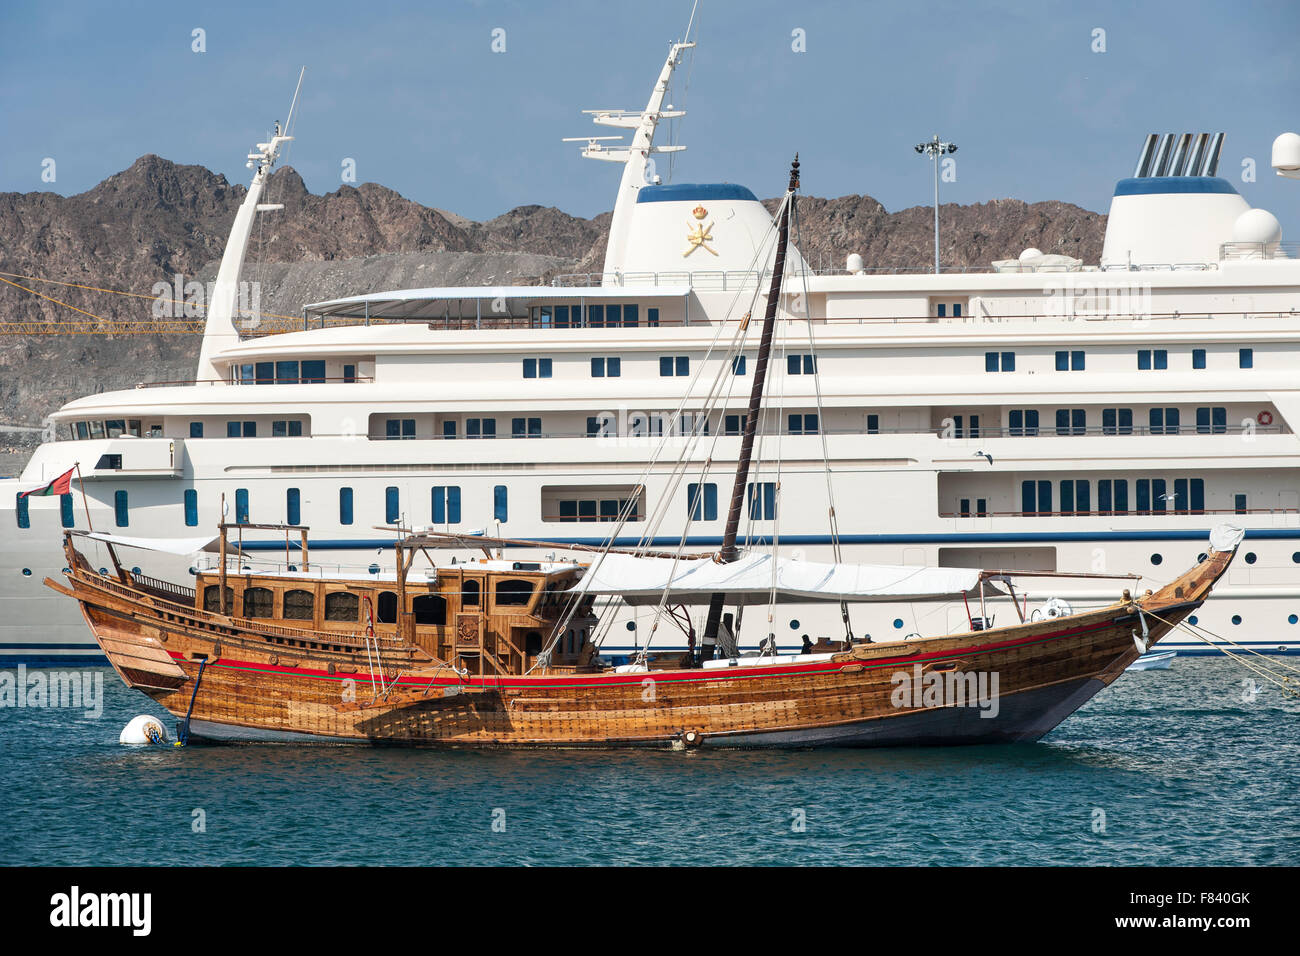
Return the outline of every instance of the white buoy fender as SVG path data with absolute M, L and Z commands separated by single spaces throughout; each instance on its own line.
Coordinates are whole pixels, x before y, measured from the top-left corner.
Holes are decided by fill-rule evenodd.
M 168 742 L 167 732 L 162 724 L 155 716 L 145 714 L 136 716 L 125 726 L 120 735 L 119 742 L 125 745 L 147 745 L 151 744 L 164 745 Z

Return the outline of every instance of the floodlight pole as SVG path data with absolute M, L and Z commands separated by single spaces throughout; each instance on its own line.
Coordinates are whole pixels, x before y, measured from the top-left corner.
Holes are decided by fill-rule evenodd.
M 930 141 L 918 144 L 914 147 L 917 153 L 926 154 L 931 158 L 933 167 L 934 189 L 934 274 L 940 274 L 940 239 L 939 216 L 939 190 L 938 157 L 944 154 L 955 152 L 957 148 L 956 144 L 941 141 L 936 133 Z
M 939 214 L 939 197 L 938 154 L 934 153 L 932 157 L 934 196 L 934 270 L 936 275 L 940 273 L 940 237 Z

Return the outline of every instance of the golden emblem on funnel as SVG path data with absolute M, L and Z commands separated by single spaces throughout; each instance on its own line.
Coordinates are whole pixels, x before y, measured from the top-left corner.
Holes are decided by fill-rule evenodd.
M 706 224 L 702 221 L 708 216 L 708 210 L 699 204 L 691 213 L 699 224 L 693 226 L 688 222 L 687 240 L 691 245 L 682 253 L 683 257 L 687 257 L 698 248 L 703 249 L 716 257 L 718 253 L 707 244 L 712 241 L 711 236 L 712 223 Z

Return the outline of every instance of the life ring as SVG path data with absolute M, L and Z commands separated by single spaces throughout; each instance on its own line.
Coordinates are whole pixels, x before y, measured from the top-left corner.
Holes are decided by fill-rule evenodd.
M 1258 413 L 1256 420 L 1259 425 L 1264 426 L 1272 425 L 1273 419 L 1273 414 L 1269 411 L 1265 410 Z

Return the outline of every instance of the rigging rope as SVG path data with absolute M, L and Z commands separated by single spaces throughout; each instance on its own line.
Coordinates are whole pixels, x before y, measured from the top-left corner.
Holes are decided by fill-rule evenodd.
M 780 360 L 786 363 L 786 374 L 780 376 L 780 384 L 775 408 L 764 407 L 761 413 L 763 417 L 758 432 L 764 436 L 770 423 L 775 435 L 776 453 L 773 459 L 772 522 L 770 586 L 767 613 L 767 634 L 765 640 L 772 655 L 776 654 L 775 616 L 778 582 L 778 556 L 780 541 L 780 526 L 782 510 L 780 503 L 783 468 L 784 432 L 782 425 L 785 409 L 786 390 L 789 378 L 789 365 L 788 338 L 783 329 L 778 341 L 777 350 Z M 755 479 L 746 490 L 751 521 L 765 520 L 765 506 L 762 470 L 764 459 L 760 453 L 764 439 L 760 438 Z M 780 294 L 778 298 L 777 321 L 781 320 Z M 791 210 L 797 207 L 792 203 Z
M 1215 645 L 1214 641 L 1198 632 L 1203 629 L 1183 622 L 1172 622 L 1153 612 L 1134 605 L 1142 615 L 1148 616 L 1168 626 L 1171 630 L 1180 628 L 1193 636 L 1218 650 L 1239 666 L 1257 674 L 1265 680 L 1278 686 L 1290 695 L 1300 698 L 1300 689 L 1296 689 L 1294 679 L 1272 668 L 1281 662 L 1269 661 L 1268 667 L 1252 663 L 1244 656 Z M 1240 648 L 1264 659 L 1265 655 L 1204 629 L 1206 633 L 1222 642 Z M 1296 671 L 1288 665 L 1281 665 L 1286 669 Z
M 761 292 L 762 278 L 761 273 L 750 299 L 750 307 L 732 340 L 732 346 L 719 364 L 710 393 L 705 403 L 704 415 L 706 420 L 711 416 L 717 400 L 717 384 L 724 379 L 729 382 L 725 395 L 729 402 L 737 376 L 734 369 L 735 358 L 743 351 L 755 305 Z M 665 588 L 655 609 L 655 618 L 644 648 L 639 651 L 637 662 L 645 662 L 650 645 L 662 619 L 667 602 L 669 592 Z M 694 518 L 694 508 L 688 508 L 687 516 L 670 571 L 670 581 L 680 561 Z M 670 492 L 661 498 L 661 506 L 666 506 L 667 502 L 675 498 L 676 489 L 680 484 L 686 469 L 684 464 L 688 449 L 684 448 L 679 460 L 680 469 L 670 476 Z M 702 469 L 697 497 L 702 497 L 704 489 L 704 480 L 713 461 L 713 452 L 724 429 L 715 430 L 708 455 Z M 780 217 L 779 212 L 750 264 L 756 261 L 764 261 L 769 238 L 774 239 L 776 231 L 775 226 Z M 791 200 L 791 194 L 787 193 L 781 208 Z M 698 432 L 691 437 L 698 441 Z M 729 366 L 732 374 L 727 376 Z M 704 360 L 708 363 L 708 354 Z
M 729 401 L 736 376 L 730 373 L 729 361 L 743 350 L 754 306 L 761 291 L 764 269 L 760 269 L 750 297 L 751 308 L 735 329 L 722 361 L 718 366 L 702 404 L 703 419 L 707 422 L 722 395 Z M 634 550 L 644 550 L 651 545 L 655 533 L 664 521 L 686 472 L 686 461 L 696 449 L 707 430 L 692 426 L 668 477 L 668 484 L 648 518 L 647 527 Z M 711 359 L 744 291 L 743 285 L 736 292 L 725 314 L 719 322 L 703 358 L 686 387 L 670 420 L 669 433 L 678 430 L 686 405 L 694 402 L 695 389 Z M 551 634 L 545 650 L 550 650 L 565 632 L 586 595 L 580 585 L 573 590 L 562 616 Z M 629 519 L 636 496 L 623 509 L 603 548 L 586 572 L 588 581 L 595 574 Z M 667 442 L 661 440 L 643 470 L 636 489 L 646 488 L 667 447 Z M 645 661 L 654 636 L 663 617 L 668 593 L 666 589 L 656 608 L 651 632 L 638 654 L 638 661 Z M 749 272 L 764 259 L 769 242 L 774 241 L 777 219 L 774 219 L 751 259 Z M 688 508 L 687 518 L 674 553 L 672 572 L 677 568 L 686 545 L 694 513 Z M 701 472 L 701 493 L 722 429 L 715 429 Z M 599 647 L 612 627 L 614 615 L 610 614 L 599 625 L 595 642 Z
M 814 374 L 813 379 L 827 493 L 828 511 L 828 523 L 834 562 L 843 563 L 842 551 L 834 496 L 833 481 L 825 423 L 823 398 L 819 374 Z M 800 252 L 801 264 L 800 276 L 803 288 L 803 310 L 806 322 L 810 352 L 813 356 L 813 362 L 818 362 L 813 319 L 811 315 L 811 298 L 808 283 L 808 270 Z M 840 609 L 847 643 L 852 644 L 853 636 L 848 603 L 841 600 Z M 792 227 L 794 231 L 796 248 L 800 248 L 801 238 L 801 225 L 797 203 L 792 208 Z

